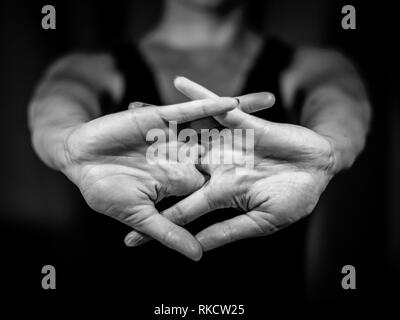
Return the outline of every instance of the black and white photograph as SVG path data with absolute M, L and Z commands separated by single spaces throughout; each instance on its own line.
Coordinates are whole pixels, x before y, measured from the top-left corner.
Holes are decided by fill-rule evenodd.
M 399 9 L 390 1 L 286 0 L 225 0 L 69 1 L 0 1 L 0 93 L 2 153 L 1 162 L 0 240 L 1 244 L 0 295 L 41 304 L 79 300 L 100 305 L 100 300 L 117 300 L 133 319 L 267 319 L 272 309 L 283 310 L 294 305 L 323 302 L 399 301 L 400 271 L 400 93 Z

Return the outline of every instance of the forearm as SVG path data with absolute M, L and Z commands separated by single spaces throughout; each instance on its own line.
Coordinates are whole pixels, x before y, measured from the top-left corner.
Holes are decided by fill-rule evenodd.
M 364 147 L 367 133 L 368 133 L 371 112 L 369 103 L 360 83 L 356 86 L 360 89 L 356 91 L 349 90 L 351 86 L 344 90 L 342 86 L 332 83 L 315 87 L 307 96 L 301 112 L 300 123 L 328 139 L 332 144 L 334 155 L 334 166 L 333 171 L 338 172 L 351 166 L 358 155 Z
M 350 167 L 364 146 L 371 116 L 371 110 L 364 85 L 356 69 L 348 59 L 336 51 L 331 50 L 305 47 L 297 50 L 290 68 L 283 74 L 281 83 L 284 103 L 289 109 L 294 108 L 298 97 L 304 97 L 300 110 L 299 118 L 300 124 L 311 129 L 324 137 L 331 143 L 333 151 L 333 169 L 334 173 Z
M 105 55 L 92 56 L 81 54 L 77 54 L 63 58 L 50 67 L 43 80 L 39 84 L 29 107 L 29 126 L 31 130 L 33 147 L 39 156 L 46 164 L 55 169 L 61 169 L 65 161 L 64 157 L 65 139 L 72 128 L 101 115 L 100 106 L 100 96 L 104 93 L 109 94 L 113 101 L 117 101 L 121 95 L 122 85 L 118 74 L 115 70 L 111 58 Z
M 29 122 L 32 135 L 32 144 L 36 152 L 43 162 L 54 169 L 62 170 L 65 163 L 65 140 L 72 128 L 93 118 L 91 113 L 71 96 L 56 94 L 51 94 L 38 98 L 34 98 L 30 104 L 29 117 Z

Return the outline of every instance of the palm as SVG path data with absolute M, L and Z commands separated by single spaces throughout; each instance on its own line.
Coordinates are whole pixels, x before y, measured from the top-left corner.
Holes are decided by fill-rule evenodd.
M 193 165 L 169 161 L 168 163 L 159 163 L 151 164 L 146 161 L 145 155 L 141 154 L 132 154 L 128 156 L 114 156 L 111 160 L 108 156 L 102 157 L 97 157 L 96 161 L 87 164 L 82 167 L 82 177 L 80 184 L 82 193 L 89 205 L 95 210 L 123 221 L 127 219 L 141 219 L 146 217 L 133 217 L 138 208 L 143 205 L 151 205 L 167 196 L 176 195 L 183 195 L 194 191 L 201 187 L 204 181 L 203 177 L 196 169 Z
M 78 184 L 88 204 L 95 210 L 121 220 L 131 219 L 136 207 L 144 204 L 148 205 L 170 195 L 181 195 L 190 193 L 202 186 L 204 179 L 192 163 L 183 163 L 176 161 L 163 161 L 156 159 L 150 162 L 146 155 L 149 145 L 145 138 L 148 131 L 153 128 L 157 128 L 166 132 L 168 129 L 163 119 L 155 113 L 148 112 L 141 123 L 134 121 L 135 125 L 131 130 L 129 137 L 117 135 L 101 135 L 96 132 L 107 130 L 101 122 L 89 123 L 72 134 L 69 139 L 74 146 L 74 160 L 80 162 L 79 179 Z
M 178 160 L 148 157 L 149 143 L 146 139 L 147 134 L 152 128 L 166 134 L 168 130 L 167 123 L 172 120 L 180 122 L 192 120 L 209 114 L 232 109 L 237 103 L 232 99 L 224 99 L 219 101 L 199 101 L 188 106 L 190 110 L 182 110 L 184 104 L 162 107 L 151 107 L 144 109 L 127 111 L 106 116 L 96 119 L 74 129 L 67 139 L 67 152 L 70 164 L 65 172 L 69 177 L 80 189 L 87 203 L 96 211 L 117 219 L 143 233 L 151 235 L 167 245 L 195 259 L 199 258 L 200 247 L 195 238 L 185 230 L 173 224 L 159 214 L 154 205 L 158 201 L 167 196 L 189 194 L 204 185 L 204 177 L 193 164 L 180 162 Z M 182 145 L 175 145 L 178 149 L 186 146 Z
M 263 219 L 272 228 L 277 229 L 299 219 L 313 210 L 321 193 L 325 187 L 327 180 L 324 171 L 317 170 L 318 166 L 324 166 L 319 156 L 329 146 L 323 138 L 319 138 L 316 134 L 309 130 L 298 126 L 291 126 L 292 134 L 303 136 L 304 141 L 310 141 L 308 149 L 307 144 L 303 144 L 304 150 L 310 149 L 310 152 L 300 152 L 284 159 L 280 159 L 278 154 L 270 153 L 267 146 L 258 145 L 254 153 L 254 166 L 246 163 L 246 157 L 237 156 L 246 153 L 241 150 L 235 150 L 237 144 L 226 144 L 214 143 L 213 149 L 222 148 L 216 151 L 211 150 L 208 155 L 206 163 L 200 167 L 211 176 L 207 186 L 207 194 L 211 196 L 214 210 L 220 207 L 232 207 L 247 212 L 253 211 L 254 218 L 263 225 Z M 213 155 L 221 155 L 223 150 L 224 159 L 230 159 L 236 154 L 236 164 L 217 164 L 219 159 L 213 159 Z M 239 145 L 244 146 L 244 141 Z
M 214 209 L 234 207 L 246 213 L 210 226 L 196 235 L 204 250 L 209 250 L 227 243 L 245 238 L 270 234 L 310 213 L 316 204 L 332 175 L 334 162 L 332 147 L 328 139 L 304 127 L 270 122 L 244 113 L 236 108 L 225 115 L 213 117 L 223 126 L 230 129 L 254 130 L 254 144 L 249 146 L 254 150 L 254 162 L 249 163 L 249 156 L 240 157 L 241 149 L 246 143 L 239 143 L 240 148 L 235 144 L 221 145 L 219 141 L 214 142 L 205 150 L 209 150 L 206 158 L 198 168 L 210 176 L 209 181 L 200 189 L 170 208 L 163 212 L 164 216 L 179 225 L 183 225 Z M 178 89 L 190 98 L 202 98 L 215 95 L 207 90 L 187 80 L 179 83 Z M 231 155 L 239 155 L 232 164 L 221 163 L 221 153 L 227 159 L 231 159 Z M 145 241 L 136 235 L 136 242 L 139 244 Z

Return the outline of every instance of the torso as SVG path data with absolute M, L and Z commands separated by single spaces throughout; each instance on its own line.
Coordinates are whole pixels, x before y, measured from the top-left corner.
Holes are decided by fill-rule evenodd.
M 252 66 L 262 46 L 262 40 L 253 33 L 247 33 L 229 47 L 217 48 L 187 49 L 177 49 L 164 44 L 145 39 L 140 43 L 140 50 L 153 73 L 161 100 L 165 104 L 170 104 L 180 102 L 187 100 L 173 87 L 173 79 L 177 76 L 184 76 L 208 88 L 212 88 L 215 93 L 221 96 L 235 96 L 242 92 L 248 73 Z

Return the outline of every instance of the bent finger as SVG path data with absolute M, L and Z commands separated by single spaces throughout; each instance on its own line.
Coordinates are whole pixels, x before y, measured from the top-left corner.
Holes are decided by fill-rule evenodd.
M 211 202 L 204 187 L 203 187 L 164 211 L 161 214 L 167 219 L 173 223 L 182 226 L 187 224 L 193 221 L 203 215 L 209 212 L 218 208 L 212 206 Z M 136 230 L 132 230 L 127 236 L 127 239 L 129 236 L 129 240 L 131 246 L 137 246 L 145 243 L 149 241 L 150 239 Z
M 145 107 L 150 106 L 154 106 L 153 104 L 149 104 L 144 102 L 135 101 L 135 102 L 129 104 L 128 109 L 129 110 L 131 110 Z
M 129 224 L 134 228 L 140 232 L 153 238 L 170 248 L 179 252 L 192 260 L 198 261 L 202 255 L 202 250 L 200 245 L 193 235 L 183 228 L 173 223 L 163 216 L 152 206 L 148 206 L 143 210 L 146 210 L 145 214 L 146 218 L 139 223 L 135 223 Z M 128 234 L 124 241 L 127 246 L 130 246 L 131 240 Z
M 204 251 L 208 251 L 236 241 L 248 238 L 262 236 L 269 234 L 276 231 L 276 227 L 263 220 L 263 226 L 258 223 L 247 214 L 243 214 L 227 220 L 214 224 L 199 232 L 196 237 L 201 244 Z M 248 214 L 255 213 L 254 211 Z

